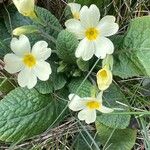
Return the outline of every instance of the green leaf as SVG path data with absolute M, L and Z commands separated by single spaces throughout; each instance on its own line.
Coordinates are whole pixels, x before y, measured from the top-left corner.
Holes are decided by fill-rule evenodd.
M 123 78 L 126 78 L 136 76 L 145 75 L 145 76 L 149 75 L 149 68 L 148 63 L 149 65 L 149 60 L 148 58 L 150 54 L 149 53 L 148 49 L 150 48 L 149 35 L 150 35 L 149 28 L 150 23 L 149 22 L 150 18 L 148 17 L 141 17 L 136 19 L 135 19 L 131 22 L 126 36 L 124 37 L 120 36 L 116 36 L 113 40 L 114 44 L 115 42 L 115 47 L 116 45 L 120 45 L 116 47 L 117 50 L 115 51 L 114 58 L 114 67 L 113 74 L 119 76 Z
M 1 17 L 0 20 L 0 33 L 1 37 L 0 38 L 4 40 L 5 39 L 10 37 L 10 34 L 8 32 L 3 19 Z
M 40 93 L 44 94 L 48 94 L 53 92 L 53 81 L 52 83 L 51 79 L 50 79 L 46 81 L 38 81 L 38 82 L 35 87 Z
M 67 108 L 63 113 L 62 112 L 68 103 L 68 99 L 69 101 L 68 97 L 69 93 L 68 89 L 64 88 L 58 91 L 56 91 L 54 95 L 56 96 L 54 96 L 55 98 L 55 102 L 54 100 L 55 106 L 55 117 L 54 115 L 55 119 L 62 113 L 62 115 L 61 116 L 57 121 L 59 123 L 60 121 L 64 121 L 64 118 L 68 117 L 69 113 L 69 110 L 67 106 Z
M 51 12 L 46 9 L 40 7 L 36 7 L 36 12 L 39 18 L 44 22 L 44 26 L 37 22 L 38 23 L 32 23 L 38 26 L 36 27 L 40 27 L 38 28 L 40 29 L 45 33 L 48 35 L 52 36 L 55 39 L 57 39 L 58 34 L 59 34 L 62 29 L 62 27 L 58 20 Z M 50 46 L 53 47 L 56 45 L 53 42 L 49 41 Z
M 9 47 L 10 43 L 10 39 L 2 39 L 4 40 L 0 39 L 0 58 L 3 59 L 3 58 L 7 53 L 11 52 L 10 48 Z
M 76 79 L 72 79 L 68 86 L 69 88 L 70 93 L 74 93 L 78 95 L 82 97 L 90 97 L 93 89 L 94 88 L 92 84 L 87 80 L 84 82 L 80 88 L 77 93 L 76 92 L 79 87 L 84 79 L 85 78 L 74 78 Z
M 142 74 L 142 75 L 149 76 L 150 76 L 150 65 L 149 67 L 150 61 L 150 27 L 150 17 L 148 16 L 143 16 L 145 17 L 140 17 L 135 19 L 132 21 L 131 22 L 129 27 L 128 30 L 127 34 L 124 39 L 124 48 L 129 59 L 141 70 Z
M 61 89 L 65 86 L 66 82 L 66 81 L 63 75 L 59 74 L 57 74 L 57 75 L 53 77 L 53 79 L 54 89 L 57 90 Z
M 113 36 L 112 40 L 115 46 L 115 51 L 113 55 L 114 55 L 114 60 L 113 71 L 113 75 L 118 76 L 122 78 L 128 78 L 130 77 L 142 75 L 142 71 L 141 68 L 138 67 L 132 60 L 128 55 L 127 49 L 125 49 L 123 48 L 124 36 L 120 35 L 116 35 L 118 36 Z
M 107 147 L 107 150 L 131 150 L 135 143 L 136 138 L 137 130 L 133 129 L 116 129 L 116 130 L 112 128 L 110 128 L 97 122 L 96 125 L 96 126 L 98 133 L 99 139 L 103 146 L 105 145 L 105 150 Z
M 116 76 L 118 76 L 124 79 L 136 76 L 139 76 L 143 74 L 142 69 L 136 65 L 133 61 L 135 59 L 131 59 L 123 50 L 115 57 L 114 55 L 114 59 L 113 74 Z
M 0 19 L 0 36 L 1 34 L 0 39 L 0 58 L 3 58 L 5 54 L 6 54 L 10 51 L 9 47 L 6 47 L 10 45 L 8 43 L 10 40 L 10 34 L 8 32 L 3 19 L 1 17 Z
M 26 88 L 16 88 L 16 89 L 12 91 L 5 97 L 0 101 L 0 140 L 8 142 L 15 142 L 29 138 L 33 136 L 41 133 L 47 129 L 53 122 L 54 117 L 55 113 L 55 108 L 54 106 L 52 97 L 50 95 L 46 96 L 40 94 L 34 89 L 30 90 Z
M 52 70 L 52 74 L 50 75 L 50 79 L 53 83 L 54 90 L 58 90 L 62 89 L 65 85 L 67 81 L 66 80 L 63 74 L 62 73 L 58 73 L 57 71 L 58 67 L 58 65 L 52 62 L 49 64 L 51 64 Z
M 87 61 L 83 61 L 80 57 L 78 60 L 77 58 L 77 62 L 76 60 L 78 66 L 80 70 L 84 71 L 88 71 L 89 69 L 89 62 Z
M 124 129 L 125 128 L 129 125 L 130 121 L 130 117 L 131 117 L 130 115 L 112 114 L 101 114 L 103 115 L 98 115 L 97 117 L 97 121 L 100 123 L 102 123 L 107 126 L 114 128 Z M 116 104 L 116 101 L 123 102 L 121 103 L 127 104 L 126 100 L 124 95 L 116 85 L 112 84 L 109 89 L 105 92 L 103 98 L 104 96 L 104 104 L 107 105 L 109 106 L 107 107 L 121 108 L 125 110 L 123 111 L 129 111 L 128 109 L 123 106 L 118 104 L 117 102 Z M 121 112 L 120 110 L 119 112 Z
M 70 63 L 74 63 L 76 59 L 75 56 L 75 51 L 77 47 L 79 42 L 78 41 L 75 35 L 65 30 L 63 30 L 63 32 L 62 30 L 58 36 L 56 45 L 57 51 L 58 56 L 64 61 Z
M 45 9 L 40 7 L 36 7 L 35 9 L 38 16 L 39 20 L 35 20 L 34 22 L 30 19 L 27 17 L 22 16 L 14 7 L 15 6 L 11 5 L 7 8 L 11 19 L 11 26 L 9 22 L 9 17 L 5 13 L 4 15 L 5 23 L 10 33 L 16 28 L 21 26 L 30 25 L 34 25 L 38 28 L 40 32 L 36 33 L 29 34 L 28 37 L 29 37 L 32 44 L 33 44 L 39 40 L 44 40 L 48 42 L 51 48 L 55 48 L 55 44 L 50 40 L 49 36 L 54 37 L 52 38 L 56 39 L 59 33 L 62 29 L 62 28 L 58 20 L 55 16 L 51 14 L 51 12 Z

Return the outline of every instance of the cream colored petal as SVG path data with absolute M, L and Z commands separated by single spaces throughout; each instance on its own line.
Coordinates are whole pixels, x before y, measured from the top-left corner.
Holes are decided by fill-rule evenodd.
M 83 6 L 80 11 L 80 16 L 81 24 L 86 28 L 92 27 L 96 27 L 98 25 L 100 17 L 100 13 L 98 7 L 96 5 L 92 4 L 89 8 L 87 6 Z
M 111 15 L 107 15 L 103 17 L 100 21 L 102 23 L 107 23 L 105 22 L 110 23 L 114 23 L 116 20 L 117 19 L 113 16 Z
M 84 121 L 88 124 L 95 122 L 96 118 L 96 110 L 82 109 L 84 110 L 81 110 L 78 114 L 78 116 L 79 120 L 83 120 L 81 121 L 86 120 Z
M 22 62 L 22 58 L 19 57 L 12 53 L 8 54 L 7 53 L 4 57 L 4 61 L 5 65 L 4 69 L 8 72 L 12 74 L 15 73 L 16 73 L 23 69 L 24 66 Z
M 95 41 L 95 45 L 96 49 L 95 54 L 98 58 L 104 59 L 105 58 L 107 54 L 112 54 L 114 50 L 114 46 L 112 42 L 107 38 L 103 37 L 101 37 L 97 38 L 97 40 Z
M 98 109 L 100 112 L 105 113 L 110 113 L 114 111 L 113 109 L 103 106 L 99 109 Z
M 119 28 L 119 26 L 116 22 L 115 24 L 115 17 L 113 16 L 105 16 L 105 17 L 101 19 L 98 25 L 99 31 L 100 29 L 101 36 L 109 36 L 113 35 L 118 32 Z
M 82 27 L 80 21 L 76 19 L 70 19 L 66 21 L 65 24 L 66 28 L 69 32 L 74 33 L 77 37 L 79 39 L 83 39 L 85 37 L 84 32 L 85 29 Z
M 81 5 L 77 3 L 69 3 L 68 6 L 70 6 L 71 10 L 72 13 L 77 12 L 79 12 L 81 8 Z
M 19 39 L 15 38 L 12 38 L 10 45 L 13 52 L 18 56 L 23 56 L 25 54 L 30 52 L 31 50 L 30 42 L 29 41 L 28 37 L 24 36 L 26 35 L 22 35 L 18 37 L 20 38 Z
M 90 60 L 93 56 L 95 52 L 95 47 L 94 43 L 90 41 L 85 38 L 81 41 L 80 42 L 76 50 L 75 55 L 77 58 L 81 58 L 80 57 L 85 61 Z
M 38 61 L 35 68 L 33 68 L 34 75 L 35 74 L 40 80 L 44 81 L 48 80 L 50 75 L 52 72 L 51 67 L 49 63 L 45 61 Z
M 98 99 L 101 104 L 102 101 L 103 91 L 102 91 L 98 93 L 96 97 L 96 99 Z
M 45 60 L 49 58 L 51 54 L 51 50 L 52 49 L 48 48 L 48 43 L 45 41 L 39 41 L 35 43 L 32 48 L 32 52 L 36 57 L 38 60 Z
M 34 6 L 35 0 L 13 0 L 13 2 L 20 13 L 26 16 L 30 16 L 34 11 Z
M 21 87 L 23 87 L 27 86 L 28 89 L 30 89 L 34 87 L 36 85 L 37 81 L 37 77 L 36 77 L 31 69 L 25 68 L 25 69 L 21 71 L 18 75 L 18 82 Z
M 77 95 L 75 94 L 71 94 L 70 93 L 69 98 L 70 101 L 68 106 L 71 110 L 76 111 L 78 111 L 84 109 L 85 108 L 85 104 L 84 100 Z

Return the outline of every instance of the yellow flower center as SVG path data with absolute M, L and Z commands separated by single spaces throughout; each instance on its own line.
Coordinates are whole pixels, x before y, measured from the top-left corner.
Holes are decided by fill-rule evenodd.
M 23 61 L 26 66 L 30 68 L 31 68 L 36 65 L 36 60 L 35 56 L 34 56 L 31 54 L 27 54 L 25 55 L 24 56 Z
M 85 37 L 86 36 L 88 40 L 94 40 L 98 37 L 99 33 L 99 31 L 95 28 L 88 28 L 85 33 Z
M 103 71 L 102 69 L 99 75 L 100 75 L 100 76 L 103 80 L 107 78 L 107 71 L 103 69 Z
M 30 17 L 35 18 L 37 17 L 34 11 L 26 11 L 21 13 L 25 16 L 26 16 Z
M 74 18 L 79 20 L 80 18 L 80 13 L 78 12 L 74 12 L 73 15 Z
M 88 102 L 87 101 L 86 106 L 90 109 L 98 109 L 102 106 L 101 105 L 99 102 L 92 100 Z

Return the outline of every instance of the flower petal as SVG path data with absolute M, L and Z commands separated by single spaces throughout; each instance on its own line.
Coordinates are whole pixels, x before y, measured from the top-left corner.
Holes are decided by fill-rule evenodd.
M 106 107 L 102 105 L 101 108 L 97 109 L 101 112 L 104 113 L 110 113 L 114 111 L 113 109 Z
M 21 35 L 20 34 L 19 39 L 15 38 L 12 38 L 10 45 L 12 50 L 15 54 L 19 56 L 23 56 L 25 54 L 30 52 L 31 48 L 29 40 L 25 35 Z
M 101 102 L 102 102 L 103 91 L 102 91 L 98 93 L 96 99 L 98 99 L 100 103 Z
M 68 6 L 70 6 L 71 10 L 72 13 L 77 12 L 79 12 L 81 8 L 81 4 L 75 3 L 69 3 Z
M 69 105 L 68 105 L 70 109 L 74 111 L 78 111 L 85 108 L 85 105 L 84 100 L 77 95 L 73 94 L 70 94 L 69 97 L 69 101 L 70 99 Z
M 26 16 L 30 15 L 33 11 L 34 13 L 34 6 L 35 0 L 13 0 L 13 2 L 17 8 L 20 13 Z
M 7 53 L 4 57 L 4 61 L 5 65 L 4 69 L 8 72 L 12 74 L 15 73 L 19 72 L 23 67 L 24 66 L 22 62 L 22 59 L 14 54 L 12 53 L 8 54 Z
M 37 77 L 34 75 L 33 70 L 26 68 L 25 69 L 21 71 L 18 75 L 18 82 L 21 87 L 23 87 L 27 86 L 29 90 L 30 89 L 32 88 L 36 85 L 37 81 Z
M 98 7 L 96 5 L 92 4 L 89 8 L 87 6 L 83 6 L 80 11 L 80 16 L 81 24 L 86 28 L 92 27 L 96 27 L 98 25 L 100 17 L 100 13 Z
M 114 50 L 114 46 L 112 42 L 107 38 L 103 37 L 99 37 L 95 42 L 96 49 L 95 54 L 98 58 L 104 59 L 106 56 L 106 54 L 112 54 Z
M 50 64 L 45 61 L 38 61 L 36 67 L 34 68 L 33 69 L 34 74 L 41 80 L 44 81 L 48 80 L 50 75 L 52 72 Z
M 86 123 L 89 124 L 93 122 L 95 122 L 96 118 L 96 110 L 92 110 L 85 109 L 81 110 L 78 114 L 79 121 L 80 120 L 85 120 Z
M 66 27 L 69 32 L 74 33 L 77 37 L 79 39 L 83 39 L 84 37 L 84 29 L 81 25 L 80 21 L 76 19 L 70 19 L 66 21 L 65 24 Z
M 41 60 L 45 60 L 49 58 L 51 54 L 51 50 L 52 49 L 48 48 L 48 43 L 45 41 L 39 41 L 35 43 L 32 48 L 32 53 L 35 55 L 37 59 Z
M 104 17 L 103 17 L 100 21 L 98 25 L 98 27 L 100 30 L 101 36 L 109 36 L 113 35 L 118 32 L 119 27 L 117 23 L 115 23 L 115 17 L 113 16 L 106 16 Z
M 95 47 L 94 42 L 90 41 L 85 38 L 81 41 L 80 42 L 76 50 L 75 55 L 77 58 L 82 57 L 82 59 L 86 61 L 92 58 L 93 55 L 95 51 Z

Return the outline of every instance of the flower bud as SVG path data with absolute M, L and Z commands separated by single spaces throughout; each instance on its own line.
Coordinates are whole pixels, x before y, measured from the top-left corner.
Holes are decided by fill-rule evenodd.
M 22 26 L 17 28 L 13 30 L 13 35 L 18 36 L 23 35 L 21 34 L 26 34 L 38 32 L 38 30 L 35 26 L 31 25 L 26 25 L 28 26 Z
M 98 88 L 103 91 L 107 89 L 110 85 L 112 82 L 112 73 L 109 69 L 109 67 L 105 66 L 103 67 L 105 68 L 100 69 L 97 74 L 97 76 L 96 74 L 97 80 Z

